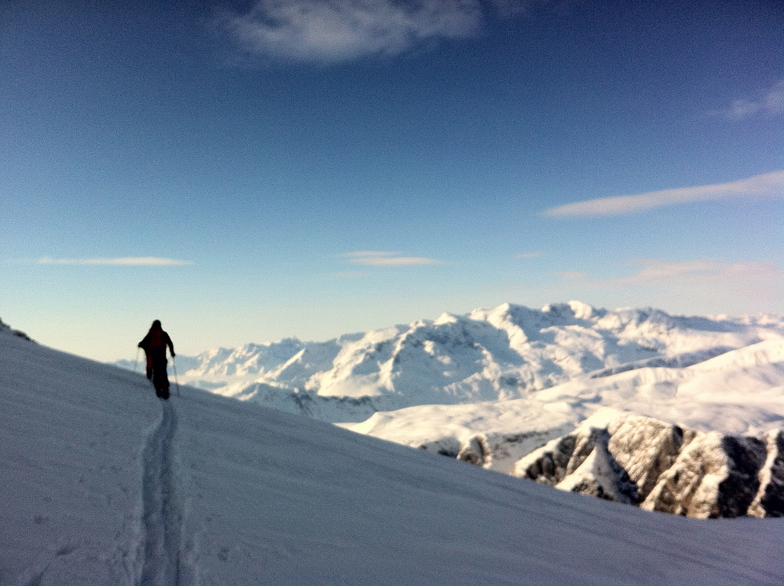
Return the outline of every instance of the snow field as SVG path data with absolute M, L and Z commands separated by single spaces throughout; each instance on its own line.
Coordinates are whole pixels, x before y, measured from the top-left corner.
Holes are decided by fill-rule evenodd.
M 657 514 L 564 492 L 278 411 L 219 397 L 186 386 L 167 403 L 158 400 L 143 376 L 60 353 L 0 332 L 0 497 L 0 584 L 251 584 L 780 584 L 784 579 L 782 520 L 734 519 L 707 522 Z

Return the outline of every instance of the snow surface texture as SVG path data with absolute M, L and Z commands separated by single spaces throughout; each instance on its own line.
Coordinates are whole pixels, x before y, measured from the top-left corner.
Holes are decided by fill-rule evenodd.
M 0 497 L 0 583 L 7 584 L 401 584 L 781 584 L 784 579 L 784 519 L 725 519 L 707 522 L 660 514 L 565 492 L 346 431 L 324 423 L 222 398 L 186 386 L 167 403 L 156 398 L 144 376 L 44 348 L 4 330 L 0 331 Z

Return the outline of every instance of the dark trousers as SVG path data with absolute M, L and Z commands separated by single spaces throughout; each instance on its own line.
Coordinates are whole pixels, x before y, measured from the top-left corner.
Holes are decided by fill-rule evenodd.
M 162 360 L 152 360 L 152 368 L 151 379 L 155 388 L 157 397 L 168 398 L 170 385 L 167 374 L 167 361 L 165 358 Z

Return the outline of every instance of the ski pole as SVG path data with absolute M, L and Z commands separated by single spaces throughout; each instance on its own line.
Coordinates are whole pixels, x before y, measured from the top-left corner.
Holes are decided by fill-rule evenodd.
M 178 397 L 181 396 L 180 393 L 180 389 L 178 381 L 176 365 L 176 362 L 174 357 L 172 357 L 173 370 L 174 370 L 176 388 Z
M 137 348 L 137 352 L 134 364 L 134 367 L 133 372 L 136 373 L 137 366 L 138 364 L 140 348 L 138 346 Z

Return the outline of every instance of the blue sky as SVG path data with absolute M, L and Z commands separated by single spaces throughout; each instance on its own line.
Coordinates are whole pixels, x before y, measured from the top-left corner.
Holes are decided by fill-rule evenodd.
M 782 253 L 784 174 L 784 10 L 779 1 L 687 2 L 456 0 L 239 0 L 228 2 L 9 1 L 0 12 L 0 318 L 48 345 L 98 359 L 132 358 L 151 320 L 160 318 L 182 353 L 293 336 L 313 340 L 510 302 L 533 306 L 576 299 L 601 307 L 650 306 L 685 314 L 784 312 Z

